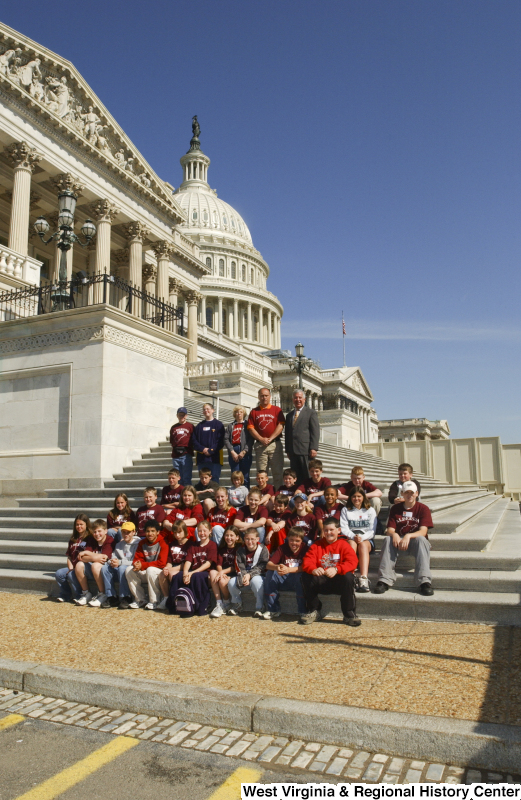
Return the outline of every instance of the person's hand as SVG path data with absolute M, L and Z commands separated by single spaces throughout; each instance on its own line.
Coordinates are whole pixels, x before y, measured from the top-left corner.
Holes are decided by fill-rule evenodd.
M 356 534 L 354 537 L 354 541 L 358 544 L 360 544 L 362 541 L 362 537 L 360 534 Z
M 110 566 L 115 567 L 119 566 L 119 560 L 115 557 L 110 560 Z
M 203 454 L 207 455 L 211 454 L 209 452 L 209 448 L 205 447 L 207 448 L 203 448 Z
M 321 576 L 325 574 L 325 570 L 321 567 L 318 567 L 312 571 L 312 574 L 317 576 Z
M 393 502 L 393 505 L 397 503 L 403 502 L 403 497 L 401 496 L 397 496 Z
M 108 558 L 109 557 L 105 554 L 100 554 L 98 559 L 100 563 L 104 564 L 107 562 Z
M 338 573 L 336 568 L 334 567 L 328 567 L 325 571 L 325 575 L 329 578 L 331 578 L 335 577 Z
M 238 454 L 234 451 L 232 451 L 231 454 L 234 461 L 237 462 L 239 461 L 240 455 Z
M 137 572 L 140 572 L 141 570 L 141 563 L 140 561 L 136 561 L 133 566 L 133 570 Z
M 250 583 L 250 576 L 251 575 L 247 574 L 243 576 L 243 586 L 248 586 Z
M 261 437 L 261 442 L 264 446 L 268 446 L 271 442 L 271 440 L 267 437 Z
M 190 573 L 185 573 L 187 574 L 183 574 L 183 581 L 185 585 L 188 585 L 190 583 L 190 579 L 191 579 Z
M 400 548 L 401 538 L 396 532 L 392 534 L 392 541 L 393 545 L 397 548 Z
M 277 570 L 278 574 L 285 575 L 289 573 L 289 569 L 288 565 L 280 564 L 277 566 Z
M 404 550 L 404 551 L 408 549 L 411 538 L 409 534 L 406 534 L 401 540 L 398 546 L 400 550 Z
M 169 567 L 165 567 L 163 570 L 163 575 L 167 577 L 168 577 L 170 573 L 170 569 Z
M 220 576 L 221 583 L 223 586 L 228 584 L 230 577 L 227 573 L 221 573 Z
M 309 454 L 310 459 L 314 459 L 317 457 L 318 453 L 319 452 L 315 450 L 311 450 L 310 449 Z
M 273 533 L 273 529 L 268 533 L 266 535 L 264 544 L 267 545 L 271 540 Z

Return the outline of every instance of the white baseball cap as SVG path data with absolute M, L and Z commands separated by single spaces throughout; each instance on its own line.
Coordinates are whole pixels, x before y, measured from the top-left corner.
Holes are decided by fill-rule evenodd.
M 402 494 L 407 491 L 412 491 L 416 493 L 418 490 L 416 484 L 412 481 L 405 481 L 402 486 Z

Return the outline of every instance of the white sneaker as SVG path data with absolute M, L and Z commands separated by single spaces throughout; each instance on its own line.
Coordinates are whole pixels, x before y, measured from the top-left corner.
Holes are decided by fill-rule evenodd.
M 63 598 L 59 596 L 55 598 L 56 602 L 61 603 L 65 602 L 64 598 Z
M 98 593 L 98 595 L 88 602 L 88 605 L 92 607 L 100 607 L 107 599 L 107 595 L 104 593 Z
M 167 607 L 167 597 L 163 597 L 163 599 L 157 605 L 157 610 L 165 610 Z
M 217 603 L 215 607 L 210 614 L 211 619 L 212 618 L 218 618 L 221 616 L 225 614 L 225 609 L 224 609 L 222 601 L 217 601 Z
M 281 616 L 281 612 L 279 611 L 272 612 L 268 610 L 266 611 L 265 611 L 263 615 L 263 619 L 267 620 L 271 620 L 275 618 L 277 618 Z
M 357 591 L 360 593 L 366 593 L 370 591 L 370 583 L 369 579 L 365 576 L 360 576 Z
M 255 617 L 253 618 L 258 618 L 263 619 L 264 617 L 264 615 L 262 609 L 256 609 L 253 615 Z
M 137 609 L 142 608 L 146 605 L 144 601 L 134 601 L 128 605 L 129 609 Z
M 86 591 L 82 592 L 81 596 L 73 601 L 75 602 L 75 603 L 80 606 L 84 606 L 91 601 L 91 600 L 93 596 L 87 589 Z
M 227 615 L 235 616 L 239 614 L 242 610 L 242 604 L 238 603 L 236 604 L 232 603 L 229 608 L 227 613 L 229 614 Z
M 155 610 L 157 607 L 157 603 L 153 602 L 149 602 L 145 605 L 145 609 L 148 610 Z

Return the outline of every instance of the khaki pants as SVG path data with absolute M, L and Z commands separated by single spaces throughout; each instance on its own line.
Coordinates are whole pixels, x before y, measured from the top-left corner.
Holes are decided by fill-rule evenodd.
M 159 575 L 163 572 L 159 568 L 153 567 L 148 567 L 146 571 L 138 572 L 134 571 L 133 567 L 129 567 L 126 574 L 127 581 L 131 592 L 137 602 L 143 602 L 147 599 L 142 585 L 147 584 L 148 590 L 149 602 L 158 603 L 162 598 L 162 594 L 159 584 Z
M 369 503 L 370 502 L 375 511 L 377 516 L 379 515 L 382 505 L 382 498 L 380 497 L 371 497 L 373 498 L 369 498 Z
M 281 439 L 272 442 L 267 446 L 262 445 L 260 442 L 256 442 L 254 446 L 255 450 L 257 471 L 265 471 L 269 473 L 270 465 L 272 473 L 272 483 L 276 491 L 283 483 L 284 456 Z M 249 482 L 254 485 L 253 481 Z

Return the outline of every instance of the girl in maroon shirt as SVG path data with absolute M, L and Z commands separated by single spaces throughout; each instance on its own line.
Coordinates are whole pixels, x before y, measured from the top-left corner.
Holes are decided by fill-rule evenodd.
M 237 510 L 230 505 L 227 491 L 224 487 L 216 490 L 214 497 L 216 505 L 212 508 L 208 514 L 208 520 L 212 527 L 212 539 L 218 546 L 221 542 L 225 531 L 233 522 L 237 514 Z
M 174 523 L 183 520 L 187 528 L 187 535 L 190 540 L 197 540 L 196 531 L 197 524 L 204 519 L 204 515 L 202 506 L 198 501 L 197 492 L 193 486 L 186 486 L 183 491 L 179 508 L 173 509 L 164 521 L 163 526 L 167 531 L 171 531 Z
M 210 600 L 209 570 L 215 567 L 218 559 L 217 548 L 216 544 L 210 540 L 211 534 L 211 526 L 206 519 L 197 524 L 198 543 L 191 543 L 182 570 L 172 578 L 167 606 L 171 613 L 176 613 L 175 597 L 180 587 L 185 587 L 191 590 L 194 600 L 194 614 L 202 616 L 207 614 Z
M 227 587 L 230 578 L 235 576 L 235 560 L 237 548 L 244 545 L 242 538 L 241 533 L 235 526 L 231 526 L 224 533 L 218 549 L 218 559 L 216 569 L 210 569 L 210 579 L 211 585 L 216 601 L 216 605 L 210 615 L 213 618 L 217 618 L 225 614 L 230 605 L 230 598 L 229 591 Z
M 340 515 L 343 505 L 338 502 L 338 489 L 331 486 L 324 490 L 325 505 L 316 507 L 314 512 L 317 520 L 317 536 L 318 538 L 322 537 L 323 529 L 323 519 L 330 517 L 340 520 Z
M 128 498 L 125 493 L 121 493 L 115 496 L 113 509 L 107 514 L 107 523 L 108 535 L 113 536 L 115 544 L 121 540 L 121 525 L 125 522 L 133 522 L 137 526 L 137 519 L 136 515 L 129 506 Z
M 169 593 L 169 586 L 173 576 L 180 572 L 183 567 L 187 552 L 190 546 L 190 542 L 188 535 L 187 527 L 184 521 L 176 521 L 173 525 L 171 534 L 168 535 L 168 539 L 164 537 L 168 544 L 169 550 L 167 565 L 159 576 L 159 583 L 163 596 L 163 598 L 158 605 L 158 609 L 162 610 L 166 609 L 166 603 Z
M 74 570 L 80 554 L 85 547 L 87 537 L 92 534 L 92 529 L 90 520 L 87 515 L 81 513 L 76 516 L 74 522 L 72 535 L 69 541 L 66 553 L 67 562 L 67 566 L 58 569 L 55 575 L 60 591 L 56 599 L 60 603 L 68 601 L 81 595 L 81 588 L 76 578 Z

